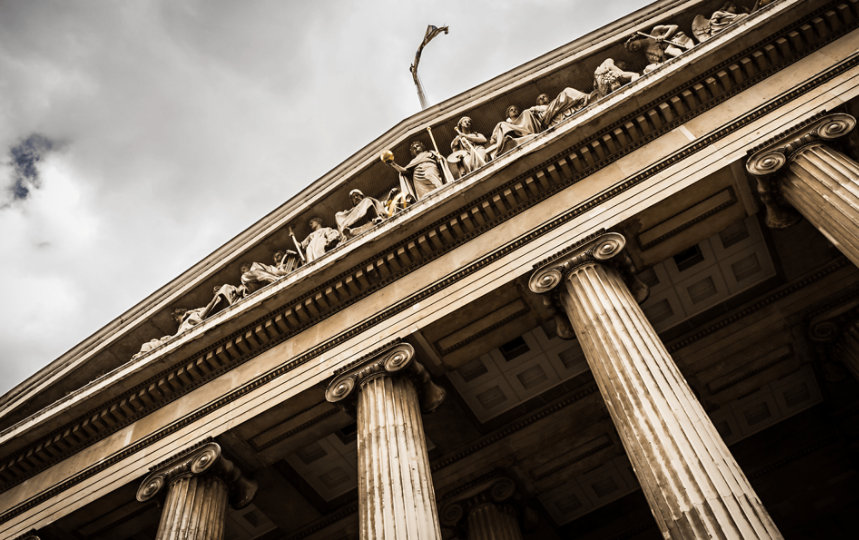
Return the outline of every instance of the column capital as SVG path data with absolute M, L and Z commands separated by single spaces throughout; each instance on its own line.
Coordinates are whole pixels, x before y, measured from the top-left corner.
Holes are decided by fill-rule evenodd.
M 445 397 L 445 391 L 433 382 L 429 373 L 415 358 L 414 346 L 406 342 L 393 342 L 359 359 L 338 372 L 327 388 L 325 394 L 326 400 L 332 403 L 351 404 L 361 386 L 368 381 L 378 377 L 405 375 L 413 381 L 420 397 L 421 409 L 425 412 L 431 412 L 440 406 Z
M 773 175 L 779 172 L 787 163 L 793 153 L 802 148 L 816 142 L 824 142 L 837 139 L 848 134 L 856 126 L 856 119 L 851 115 L 844 113 L 831 113 L 818 118 L 813 118 L 767 141 L 757 148 L 752 149 L 751 154 L 746 163 L 746 168 L 749 173 L 757 177 Z
M 185 450 L 153 467 L 141 483 L 137 491 L 136 497 L 139 502 L 145 502 L 151 499 L 177 479 L 189 476 L 200 476 L 206 474 L 216 475 L 225 481 L 229 493 L 230 504 L 235 508 L 241 508 L 250 504 L 257 491 L 257 483 L 245 477 L 237 466 L 223 455 L 220 445 L 213 441 L 204 441 Z
M 493 504 L 500 505 L 510 501 L 514 496 L 517 490 L 515 481 L 506 475 L 500 475 L 491 477 L 479 479 L 460 488 L 450 497 L 440 512 L 440 520 L 445 526 L 454 527 L 458 525 L 471 509 L 484 504 Z
M 551 292 L 563 281 L 564 277 L 576 268 L 589 263 L 605 263 L 611 261 L 624 279 L 633 295 L 638 302 L 643 302 L 647 297 L 649 291 L 647 286 L 634 276 L 634 266 L 628 254 L 623 251 L 626 244 L 626 239 L 622 233 L 601 231 L 586 237 L 565 250 L 550 258 L 537 264 L 529 280 L 529 288 L 533 293 L 544 294 Z

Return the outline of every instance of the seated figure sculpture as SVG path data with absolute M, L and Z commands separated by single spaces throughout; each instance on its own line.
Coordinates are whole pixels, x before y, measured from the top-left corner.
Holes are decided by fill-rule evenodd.
M 349 197 L 352 204 L 352 208 L 340 211 L 335 214 L 335 221 L 339 231 L 345 239 L 351 238 L 361 234 L 375 225 L 383 221 L 386 215 L 386 210 L 380 201 L 372 197 L 366 197 L 360 189 L 354 189 L 349 192 Z
M 457 177 L 461 177 L 485 165 L 489 160 L 485 146 L 487 142 L 485 135 L 475 132 L 472 127 L 472 119 L 464 115 L 458 122 L 454 129 L 457 134 L 450 144 L 452 152 L 446 160 L 455 165 L 458 173 Z
M 737 7 L 733 1 L 728 1 L 718 10 L 714 12 L 709 19 L 702 15 L 696 15 L 692 22 L 692 33 L 700 42 L 704 42 L 723 30 L 732 23 L 748 16 L 748 14 Z
M 420 200 L 430 193 L 444 184 L 453 180 L 452 175 L 448 169 L 446 160 L 434 150 L 428 150 L 422 141 L 416 140 L 410 143 L 410 152 L 413 158 L 404 168 L 392 160 L 384 162 L 399 172 L 401 193 L 406 193 L 416 200 Z
M 531 138 L 542 130 L 542 124 L 537 112 L 530 109 L 523 111 L 516 105 L 511 105 L 506 108 L 507 119 L 497 124 L 493 130 L 487 152 L 492 160 L 498 156 L 514 148 Z
M 533 111 L 539 111 L 539 118 L 544 129 L 556 126 L 572 116 L 577 111 L 583 108 L 589 103 L 590 95 L 569 87 L 565 87 L 551 102 L 547 94 L 540 94 L 537 98 L 537 105 L 529 109 Z
M 649 62 L 644 69 L 645 75 L 657 68 L 668 59 L 678 56 L 694 46 L 694 41 L 682 32 L 677 25 L 656 25 L 649 34 L 638 33 L 628 39 L 624 46 L 631 52 L 642 51 Z
M 274 282 L 293 271 L 297 267 L 298 259 L 298 255 L 295 251 L 289 250 L 284 251 L 277 251 L 274 255 L 274 264 L 272 265 L 257 262 L 247 265 L 242 266 L 241 282 L 242 286 L 246 288 L 248 294 L 254 292 L 267 285 Z
M 337 245 L 341 239 L 341 234 L 335 229 L 328 227 L 323 227 L 323 220 L 318 217 L 312 217 L 309 221 L 310 232 L 300 245 L 303 250 L 304 260 L 309 263 L 322 256 L 323 254 Z
M 618 66 L 613 59 L 609 58 L 601 63 L 596 69 L 594 73 L 594 94 L 596 94 L 596 98 L 602 98 L 615 91 L 625 84 L 637 80 L 640 76 L 638 73 L 627 71 Z

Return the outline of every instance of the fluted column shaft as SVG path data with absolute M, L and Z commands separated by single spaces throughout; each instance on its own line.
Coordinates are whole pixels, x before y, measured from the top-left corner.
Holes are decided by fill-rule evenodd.
M 835 357 L 843 363 L 857 380 L 859 380 L 859 321 L 855 321 L 846 329 L 841 337 L 836 342 L 834 346 Z
M 410 344 L 399 342 L 384 347 L 356 361 L 331 381 L 326 390 L 326 400 L 346 406 L 354 405 L 357 418 L 357 435 L 360 538 L 366 540 L 386 538 L 397 539 L 442 539 L 421 414 L 435 410 L 445 398 L 445 391 L 434 384 L 425 368 L 414 359 L 414 349 Z
M 522 540 L 522 535 L 516 517 L 490 501 L 476 506 L 469 511 L 467 519 L 468 540 Z
M 832 113 L 806 122 L 770 140 L 753 152 L 746 163 L 747 171 L 758 178 L 758 191 L 767 212 L 767 225 L 773 228 L 783 228 L 791 225 L 799 219 L 798 213 L 812 224 L 855 264 L 859 266 L 859 164 L 848 156 L 831 147 L 829 142 L 849 134 L 856 126 L 856 118 L 844 113 Z
M 224 481 L 215 476 L 206 476 L 200 477 L 188 475 L 175 480 L 169 485 L 160 520 L 156 540 L 221 540 L 224 536 L 224 527 L 228 495 L 227 487 Z
M 595 379 L 661 531 L 666 538 L 781 538 L 779 532 L 641 309 L 616 271 L 598 262 L 591 261 L 573 268 L 565 277 L 560 299 L 577 335 Z
M 357 414 L 357 440 L 359 475 L 359 513 L 362 539 L 394 538 L 399 539 L 420 539 L 441 538 L 432 479 L 417 393 L 413 384 L 408 378 L 381 375 L 363 382 L 358 393 Z
M 781 186 L 782 193 L 786 201 L 823 234 L 846 256 L 855 264 L 859 266 L 859 164 L 846 155 L 822 143 L 818 142 L 801 147 L 790 156 Z

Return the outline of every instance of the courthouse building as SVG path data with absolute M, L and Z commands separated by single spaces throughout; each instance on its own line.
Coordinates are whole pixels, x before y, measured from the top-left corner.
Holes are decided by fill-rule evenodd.
M 859 0 L 738 0 L 736 10 L 720 0 L 662 0 L 403 121 L 178 277 L 0 398 L 0 538 L 81 539 L 216 538 L 236 539 L 447 538 L 469 539 L 748 538 L 855 538 L 859 527 L 859 270 L 859 136 L 854 128 L 859 110 Z

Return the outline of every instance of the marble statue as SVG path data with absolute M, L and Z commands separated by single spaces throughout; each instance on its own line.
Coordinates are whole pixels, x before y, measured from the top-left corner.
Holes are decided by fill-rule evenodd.
M 131 358 L 133 360 L 148 353 L 149 352 L 159 347 L 174 337 L 173 335 L 163 336 L 164 337 L 152 339 L 142 344 L 138 352 L 134 354 Z
M 385 209 L 381 202 L 372 197 L 366 197 L 361 190 L 354 189 L 349 192 L 349 197 L 353 207 L 347 210 L 340 211 L 335 214 L 335 221 L 341 235 L 346 239 L 357 236 L 371 228 L 376 224 L 382 222 L 387 214 Z
M 416 140 L 410 144 L 410 152 L 413 158 L 405 167 L 398 165 L 393 159 L 385 162 L 400 174 L 400 192 L 409 194 L 416 200 L 420 200 L 428 194 L 454 178 L 448 169 L 446 160 L 437 152 L 433 150 L 428 150 L 422 141 Z M 411 182 L 407 181 L 410 176 Z
M 624 46 L 631 52 L 642 51 L 649 63 L 644 69 L 645 74 L 659 67 L 662 63 L 671 58 L 676 57 L 694 46 L 694 41 L 683 33 L 677 25 L 656 25 L 649 34 L 639 32 L 628 39 Z
M 596 69 L 594 73 L 594 91 L 597 98 L 602 98 L 615 91 L 625 84 L 637 80 L 640 76 L 638 73 L 625 70 L 618 66 L 613 59 L 609 58 L 601 63 Z
M 179 335 L 203 322 L 207 307 L 200 307 L 202 308 L 189 309 L 177 308 L 172 311 L 172 317 L 178 324 L 178 328 L 174 336 Z
M 138 352 L 131 357 L 133 360 L 164 344 L 173 338 L 202 323 L 207 315 L 208 306 L 204 307 L 192 309 L 176 308 L 171 311 L 171 316 L 178 326 L 177 330 L 174 334 L 149 340 L 143 344 Z
M 205 308 L 202 314 L 203 319 L 207 318 L 232 305 L 239 300 L 247 295 L 247 289 L 242 285 L 236 286 L 228 284 L 213 287 L 213 298 Z
M 256 291 L 290 273 L 297 267 L 298 259 L 298 255 L 295 251 L 289 250 L 284 251 L 277 251 L 274 255 L 274 265 L 254 262 L 250 265 L 242 265 L 241 283 L 246 289 L 248 294 Z
M 542 125 L 537 113 L 529 108 L 523 111 L 516 105 L 511 105 L 506 108 L 507 119 L 497 124 L 493 130 L 487 152 L 492 160 L 531 138 L 542 130 Z
M 537 99 L 537 105 L 531 108 L 532 111 L 539 110 L 539 117 L 543 128 L 553 127 L 561 123 L 572 116 L 575 112 L 583 108 L 589 103 L 590 95 L 569 87 L 565 87 L 554 99 L 550 100 L 548 94 L 540 94 Z
M 312 217 L 309 221 L 309 226 L 311 231 L 306 238 L 299 244 L 304 251 L 304 258 L 308 263 L 320 257 L 325 253 L 337 245 L 341 239 L 341 234 L 335 229 L 328 227 L 323 227 L 323 220 L 318 217 Z
M 737 7 L 733 1 L 728 1 L 708 19 L 702 15 L 696 15 L 692 22 L 692 33 L 700 42 L 704 42 L 723 30 L 732 23 L 748 16 L 748 14 Z
M 472 127 L 472 119 L 465 115 L 458 122 L 454 129 L 457 134 L 450 144 L 452 152 L 447 159 L 450 163 L 454 163 L 458 172 L 457 177 L 461 177 L 485 165 L 489 161 L 485 145 L 487 141 L 485 135 L 475 132 Z
M 536 104 L 528 109 L 536 115 L 536 116 L 542 120 L 542 117 L 548 106 L 551 100 L 548 94 L 544 93 L 540 93 L 535 100 Z

